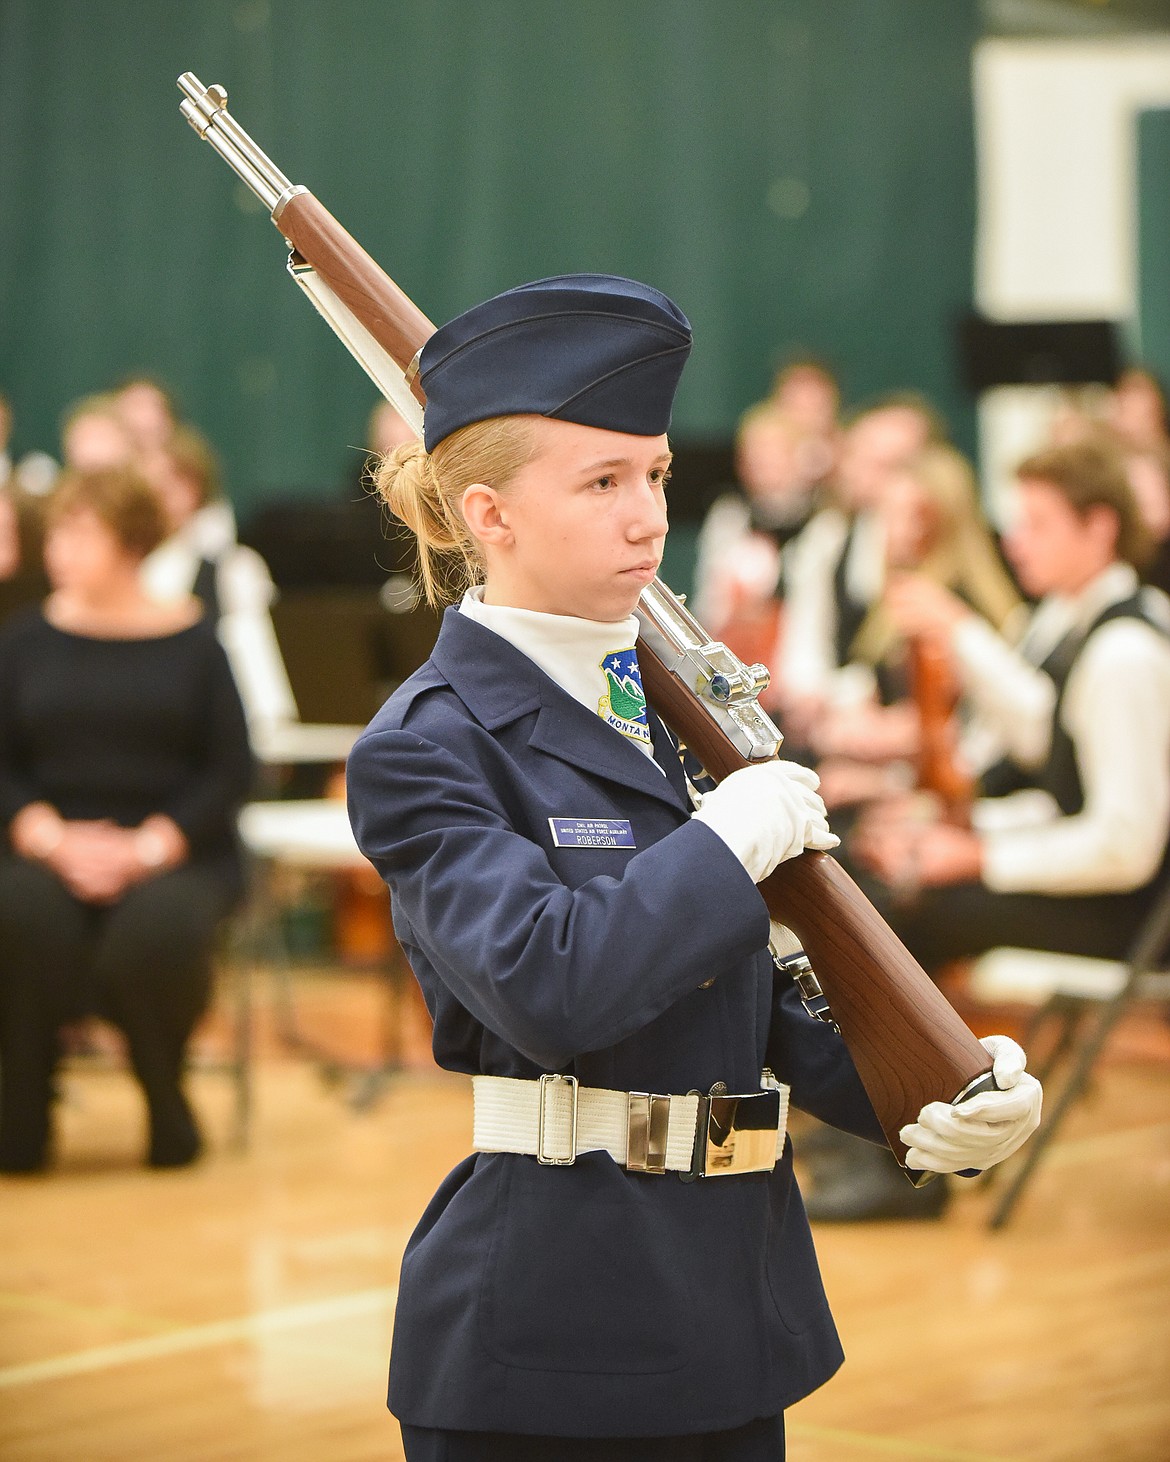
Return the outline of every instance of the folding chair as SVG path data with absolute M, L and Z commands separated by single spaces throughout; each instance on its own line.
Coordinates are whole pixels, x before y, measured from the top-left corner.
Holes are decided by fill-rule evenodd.
M 1170 952 L 1170 875 L 1165 876 L 1124 962 L 1013 948 L 992 949 L 973 963 L 970 991 L 978 999 L 1040 1001 L 1025 1031 L 1024 1044 L 1029 1050 L 1050 1031 L 1053 1042 L 1036 1073 L 1045 1086 L 1045 1114 L 1040 1127 L 1025 1146 L 1009 1182 L 992 1213 L 988 1226 L 996 1230 L 1006 1224 L 1025 1188 L 1072 1106 L 1084 1091 L 1103 1048 L 1122 1015 L 1136 999 L 1170 1000 L 1170 970 L 1161 964 Z M 1069 1065 L 1062 1084 L 1055 1088 L 1049 1080 L 1059 1063 L 1067 1056 Z
M 281 931 L 280 902 L 273 890 L 274 874 L 280 868 L 329 873 L 369 866 L 354 841 L 344 802 L 332 799 L 293 799 L 286 801 L 259 801 L 246 804 L 237 820 L 242 841 L 254 869 L 251 914 L 253 948 L 266 950 L 275 980 L 277 1036 L 287 1048 L 312 1058 L 329 1084 L 348 1083 L 350 1105 L 359 1111 L 372 1105 L 392 1075 L 402 1068 L 401 1025 L 403 992 L 410 979 L 409 966 L 395 940 L 386 957 L 377 962 L 384 995 L 380 1054 L 374 1063 L 355 1061 L 328 1049 L 303 1030 L 296 1014 L 292 985 L 292 956 Z

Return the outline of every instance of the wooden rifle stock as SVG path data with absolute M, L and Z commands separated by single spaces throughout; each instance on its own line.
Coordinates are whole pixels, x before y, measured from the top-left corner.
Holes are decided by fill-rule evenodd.
M 901 1127 L 914 1120 L 927 1101 L 954 1101 L 992 1068 L 989 1055 L 865 895 L 839 864 L 828 854 L 808 851 L 781 864 L 759 886 L 773 919 L 791 929 L 801 941 L 893 1151 L 904 1161 L 906 1149 L 898 1134 Z M 716 781 L 751 763 L 736 749 L 697 698 L 642 640 L 637 655 L 648 700 Z
M 295 273 L 298 257 L 308 263 L 404 373 L 436 327 L 310 192 L 302 190 L 292 192 L 273 214 L 273 220 L 295 252 L 291 267 Z M 416 373 L 406 383 L 421 406 L 426 401 Z

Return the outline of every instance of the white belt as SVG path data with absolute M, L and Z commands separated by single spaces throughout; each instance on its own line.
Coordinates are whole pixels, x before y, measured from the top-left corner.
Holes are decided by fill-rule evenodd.
M 571 1165 L 580 1152 L 605 1151 L 627 1170 L 652 1173 L 677 1172 L 692 1176 L 713 1176 L 772 1170 L 783 1151 L 789 1091 L 765 1070 L 760 1092 L 732 1096 L 718 1086 L 708 1094 L 664 1095 L 583 1087 L 571 1076 L 548 1074 L 536 1080 L 473 1076 L 474 1116 L 473 1148 L 477 1151 L 528 1154 L 548 1165 Z

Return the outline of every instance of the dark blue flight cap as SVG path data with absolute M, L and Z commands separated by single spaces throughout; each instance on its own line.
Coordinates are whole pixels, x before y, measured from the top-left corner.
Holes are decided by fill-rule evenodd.
M 667 296 L 646 285 L 611 275 L 575 274 L 544 279 L 514 288 L 468 310 L 437 330 L 422 348 L 419 375 L 426 394 L 424 437 L 428 451 L 461 426 L 500 415 L 533 414 L 630 434 L 656 436 L 668 431 L 674 395 L 693 340 L 688 320 Z

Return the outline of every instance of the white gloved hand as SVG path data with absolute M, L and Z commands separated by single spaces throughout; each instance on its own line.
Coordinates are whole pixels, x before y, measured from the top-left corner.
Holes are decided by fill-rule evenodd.
M 980 1042 L 993 1058 L 993 1075 L 999 1090 L 980 1093 L 957 1105 L 940 1102 L 929 1103 L 922 1109 L 916 1122 L 903 1127 L 899 1135 L 908 1148 L 906 1166 L 939 1173 L 953 1173 L 972 1169 L 982 1171 L 1012 1155 L 1038 1127 L 1041 1118 L 1042 1090 L 1040 1083 L 1025 1071 L 1026 1054 L 1017 1043 L 1004 1036 L 988 1036 Z
M 825 807 L 816 790 L 820 781 L 815 772 L 793 761 L 774 760 L 737 770 L 721 782 L 713 791 L 706 793 L 694 817 L 706 824 L 726 843 L 755 882 L 760 882 L 781 862 L 809 848 L 825 851 L 838 845 L 839 839 L 829 831 Z

